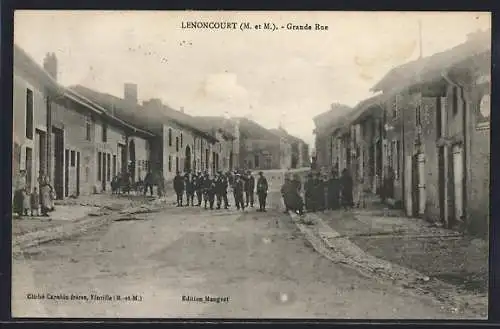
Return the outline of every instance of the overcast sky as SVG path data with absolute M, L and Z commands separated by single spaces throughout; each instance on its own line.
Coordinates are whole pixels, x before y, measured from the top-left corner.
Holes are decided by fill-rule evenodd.
M 176 109 L 182 107 L 190 115 L 216 115 L 247 116 L 268 128 L 275 128 L 282 122 L 284 129 L 314 145 L 312 117 L 328 110 L 331 103 L 337 102 L 352 106 L 371 95 L 369 89 L 393 67 L 417 58 L 419 53 L 419 19 L 422 27 L 422 52 L 424 57 L 464 42 L 467 32 L 490 28 L 490 13 L 410 13 L 356 12 L 165 12 L 17 11 L 15 15 L 15 42 L 41 64 L 45 53 L 54 51 L 59 61 L 59 81 L 64 85 L 82 84 L 87 87 L 122 97 L 124 82 L 138 83 L 139 100 L 159 98 Z M 181 21 L 196 21 L 200 20 L 248 22 L 253 25 L 270 21 L 280 27 L 288 23 L 329 25 L 328 31 L 200 30 L 181 29 Z

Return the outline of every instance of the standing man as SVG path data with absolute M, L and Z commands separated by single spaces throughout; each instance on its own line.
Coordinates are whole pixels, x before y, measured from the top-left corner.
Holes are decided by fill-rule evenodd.
M 154 184 L 153 175 L 150 169 L 149 169 L 144 179 L 144 196 L 146 196 L 148 188 L 150 189 L 150 193 L 152 197 L 153 195 L 153 186 Z
M 244 184 L 239 174 L 236 174 L 235 179 L 235 181 L 233 187 L 233 193 L 237 210 L 244 210 L 245 208 L 243 197 Z
M 346 167 L 342 172 L 341 179 L 340 177 L 341 192 L 342 204 L 345 210 L 349 209 L 353 207 L 353 181 L 352 177 Z
M 340 195 L 340 184 L 338 178 L 338 174 L 336 170 L 334 169 L 331 174 L 330 178 L 328 182 L 328 209 L 331 210 L 337 210 L 339 207 L 340 201 L 339 203 Z
M 305 206 L 307 211 L 310 212 L 315 212 L 316 210 L 315 200 L 314 195 L 314 182 L 312 173 L 310 172 L 308 175 L 308 177 L 304 187 L 305 191 Z
M 203 190 L 203 177 L 201 172 L 198 172 L 197 176 L 196 174 L 195 185 L 195 189 L 197 198 L 198 206 L 201 206 L 202 202 Z
M 217 205 L 217 209 L 221 208 L 222 201 L 224 201 L 224 209 L 228 209 L 228 204 L 227 193 L 228 183 L 227 178 L 222 172 L 218 172 L 218 174 L 216 182 L 216 187 Z
M 194 206 L 194 202 L 195 184 L 195 177 L 191 174 L 190 170 L 185 176 L 185 180 L 186 192 L 187 202 L 186 206 L 190 206 L 188 205 Z
M 245 182 L 245 187 L 246 207 L 250 205 L 253 209 L 254 203 L 254 195 L 255 183 L 255 179 L 251 173 L 252 172 L 248 170 Z
M 268 190 L 268 184 L 267 180 L 264 176 L 262 171 L 260 172 L 259 173 L 259 178 L 257 182 L 257 193 L 259 200 L 259 209 L 258 211 L 262 212 L 266 212 L 266 202 Z
M 183 201 L 183 195 L 185 187 L 184 182 L 184 178 L 181 176 L 179 171 L 177 171 L 173 182 L 175 191 L 177 196 L 177 207 L 182 207 Z
M 203 181 L 203 194 L 204 208 L 207 209 L 207 203 L 209 203 L 210 195 L 210 191 L 212 183 L 212 181 L 209 176 L 208 172 L 205 171 Z

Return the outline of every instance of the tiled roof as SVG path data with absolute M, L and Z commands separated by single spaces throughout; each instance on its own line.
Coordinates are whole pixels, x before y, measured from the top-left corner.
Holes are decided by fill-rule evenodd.
M 251 139 L 256 139 L 263 140 L 267 139 L 270 140 L 277 139 L 280 137 L 252 120 L 241 117 L 243 118 L 238 118 L 239 122 L 239 126 L 240 134 L 245 137 Z
M 317 130 L 320 131 L 327 129 L 336 122 L 343 116 L 352 111 L 352 108 L 348 106 L 343 104 L 336 103 L 331 105 L 331 109 L 316 116 L 313 119 Z
M 271 129 L 270 131 L 277 135 L 281 136 L 288 139 L 290 141 L 297 143 L 305 143 L 303 140 L 290 134 L 285 130 L 281 128 L 276 128 L 278 129 Z
M 390 70 L 371 90 L 375 92 L 391 88 L 403 89 L 416 84 L 421 81 L 431 81 L 440 77 L 442 72 L 470 58 L 487 52 L 491 52 L 491 30 L 474 33 L 466 42 L 442 52 L 403 64 Z
M 209 131 L 213 129 L 217 129 L 222 133 L 224 137 L 230 139 L 234 139 L 235 137 L 233 133 L 234 130 L 233 127 L 234 122 L 230 119 L 220 116 L 192 116 L 198 127 L 199 127 L 205 131 Z
M 183 113 L 172 109 L 165 105 L 158 107 L 150 107 L 146 108 L 138 104 L 133 104 L 121 98 L 108 94 L 98 92 L 80 85 L 71 87 L 71 89 L 83 95 L 104 107 L 109 112 L 122 119 L 146 130 L 153 130 L 159 127 L 163 123 L 171 121 L 204 137 L 214 142 L 218 140 L 205 131 L 201 130 L 195 125 L 192 117 Z
M 107 115 L 108 119 L 122 126 L 125 126 L 131 129 L 135 129 L 147 135 L 151 135 L 151 133 L 143 130 L 128 123 L 123 121 L 109 113 L 106 113 L 105 109 L 94 103 L 76 91 L 65 87 L 61 85 L 41 66 L 26 53 L 22 48 L 17 45 L 14 45 L 14 54 L 13 59 L 15 68 L 19 68 L 34 76 L 46 86 L 52 88 L 59 95 L 70 99 L 101 115 Z

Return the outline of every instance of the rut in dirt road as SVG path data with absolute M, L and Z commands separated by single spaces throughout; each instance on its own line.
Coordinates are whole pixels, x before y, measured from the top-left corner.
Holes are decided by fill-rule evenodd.
M 35 253 L 13 259 L 13 315 L 18 316 L 88 317 L 156 317 L 307 318 L 454 318 L 453 314 L 447 314 L 437 302 L 363 276 L 323 257 L 310 248 L 289 217 L 276 208 L 264 214 L 250 210 L 246 213 L 229 210 L 204 211 L 196 208 L 168 209 L 155 213 L 141 214 L 141 220 L 114 222 L 107 228 L 102 228 L 72 240 L 40 246 Z M 48 299 L 48 295 L 88 296 L 87 300 L 73 300 L 65 301 Z M 27 299 L 27 293 L 45 295 L 44 299 Z M 104 296 L 100 301 L 90 295 Z

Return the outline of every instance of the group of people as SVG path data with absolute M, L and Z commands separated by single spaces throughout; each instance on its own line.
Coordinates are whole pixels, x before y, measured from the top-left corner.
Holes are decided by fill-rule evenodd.
M 259 172 L 259 176 L 257 182 L 250 171 L 244 172 L 239 171 L 223 173 L 222 171 L 218 171 L 215 175 L 211 175 L 207 172 L 201 173 L 202 172 L 195 173 L 188 171 L 183 175 L 179 172 L 177 172 L 173 182 L 174 187 L 177 197 L 177 207 L 190 206 L 196 206 L 200 207 L 203 205 L 205 209 L 228 209 L 230 206 L 228 198 L 228 188 L 232 190 L 235 205 L 238 210 L 244 210 L 249 207 L 254 207 L 254 194 L 256 193 L 258 197 L 259 207 L 258 212 L 266 212 L 266 205 L 268 189 L 268 183 L 262 172 Z M 197 203 L 195 203 L 195 195 Z
M 301 196 L 302 183 L 298 174 L 291 178 L 287 176 L 283 185 L 281 191 L 285 206 L 285 212 L 293 211 L 303 215 L 304 207 L 307 212 L 312 212 L 328 210 L 335 210 L 341 208 L 348 209 L 354 207 L 353 196 L 353 180 L 348 170 L 345 168 L 339 178 L 337 171 L 333 170 L 329 176 L 323 176 L 318 172 L 316 173 L 310 172 L 304 185 L 304 202 Z
M 38 189 L 36 186 L 31 189 L 27 181 L 26 172 L 25 170 L 21 170 L 14 180 L 13 189 L 13 213 L 20 217 L 21 216 L 43 216 L 48 217 L 50 212 L 54 210 L 54 198 L 55 200 L 54 190 L 47 176 L 41 173 L 38 179 Z
M 138 192 L 147 195 L 148 190 L 152 197 L 154 193 L 152 188 L 156 185 L 158 197 L 162 197 L 165 193 L 165 181 L 161 172 L 154 172 L 149 169 L 144 178 L 144 180 L 140 179 L 136 182 L 133 182 L 130 173 L 128 172 L 119 173 L 114 176 L 111 182 L 112 194 L 129 193 L 132 191 Z

